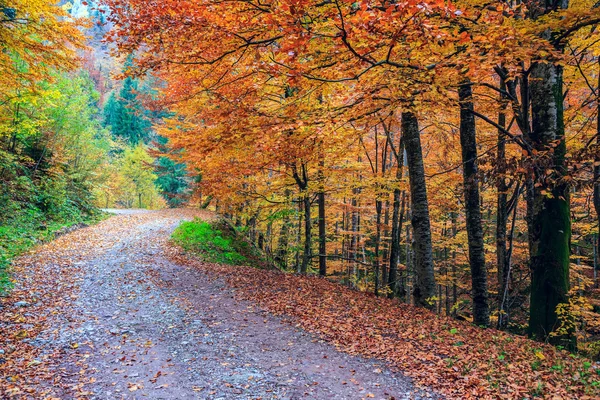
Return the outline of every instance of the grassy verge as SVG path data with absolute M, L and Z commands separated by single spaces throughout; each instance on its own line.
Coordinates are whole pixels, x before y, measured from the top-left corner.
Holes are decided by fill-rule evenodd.
M 172 237 L 173 242 L 188 251 L 198 256 L 204 261 L 232 265 L 246 265 L 259 267 L 263 267 L 265 263 L 258 252 L 232 227 L 226 222 L 221 220 L 208 223 L 197 218 L 192 221 L 184 222 L 173 232 Z
M 82 215 L 66 219 L 50 220 L 42 220 L 39 213 L 32 212 L 20 215 L 3 224 L 0 224 L 0 294 L 6 293 L 12 286 L 10 265 L 13 258 L 27 251 L 37 244 L 47 242 L 54 239 L 57 234 L 74 225 L 80 224 L 91 225 L 99 222 L 109 217 L 109 214 L 98 212 L 88 215 Z

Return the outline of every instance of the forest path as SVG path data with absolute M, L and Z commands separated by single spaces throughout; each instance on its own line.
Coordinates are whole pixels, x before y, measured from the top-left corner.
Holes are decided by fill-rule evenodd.
M 77 298 L 55 309 L 45 309 L 52 323 L 35 338 L 43 348 L 43 363 L 53 360 L 49 375 L 54 382 L 47 393 L 62 398 L 74 398 L 74 387 L 88 399 L 279 399 L 413 399 L 421 396 L 409 379 L 377 362 L 338 352 L 334 347 L 276 317 L 270 315 L 249 302 L 237 300 L 232 290 L 218 276 L 169 261 L 167 242 L 171 232 L 182 219 L 189 219 L 195 212 L 167 210 L 154 212 L 122 212 L 96 226 L 77 231 L 57 240 L 60 252 L 54 246 L 43 246 L 25 259 L 37 269 L 44 269 L 51 258 L 54 266 L 62 264 L 60 274 L 74 273 L 78 277 L 69 298 Z M 56 262 L 56 257 L 69 256 L 70 263 Z M 73 272 L 69 269 L 74 263 L 77 267 Z

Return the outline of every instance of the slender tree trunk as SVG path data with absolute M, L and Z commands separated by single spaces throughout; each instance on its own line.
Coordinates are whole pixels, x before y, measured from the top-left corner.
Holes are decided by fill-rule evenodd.
M 452 297 L 453 301 L 452 306 L 452 316 L 456 318 L 457 312 L 458 290 L 457 284 L 458 278 L 458 273 L 456 259 L 456 250 L 452 250 L 452 266 L 451 270 L 452 276 Z M 451 224 L 451 228 L 452 238 L 456 238 L 457 232 L 457 216 L 455 212 L 450 213 Z
M 569 333 L 562 337 L 548 335 L 559 325 L 556 309 L 558 304 L 568 303 L 570 246 L 571 232 L 569 186 L 563 178 L 567 173 L 565 162 L 566 147 L 564 131 L 563 100 L 563 66 L 538 61 L 531 66 L 530 88 L 531 92 L 532 128 L 528 141 L 538 153 L 534 157 L 534 174 L 535 184 L 533 188 L 530 220 L 531 255 L 530 266 L 532 272 L 529 327 L 530 334 L 537 339 L 545 339 L 573 348 L 575 344 L 574 334 Z M 546 3 L 539 1 L 538 6 L 546 7 Z M 566 7 L 568 3 L 564 2 L 558 6 Z M 549 7 L 545 12 L 551 12 Z
M 319 246 L 319 276 L 326 276 L 327 272 L 326 230 L 325 184 L 324 169 L 325 164 L 323 151 L 321 149 L 319 152 L 320 161 L 319 159 L 319 170 L 318 174 L 319 186 L 319 190 L 317 195 L 318 209 L 318 224 Z
M 507 258 L 507 251 L 506 242 L 508 215 L 507 204 L 507 196 L 508 186 L 506 183 L 506 175 L 505 134 L 500 130 L 498 130 L 497 146 L 496 165 L 498 175 L 497 180 L 497 205 L 496 228 L 496 254 L 498 281 L 498 304 L 499 310 L 497 327 L 502 330 L 505 320 L 504 315 L 505 311 L 503 306 L 504 290 L 506 278 L 507 268 L 506 262 Z M 505 96 L 501 94 L 501 108 L 498 117 L 498 125 L 505 130 L 506 127 L 506 103 Z M 500 88 L 505 91 L 506 87 L 504 80 L 500 77 Z
M 312 230 L 311 209 L 311 205 L 310 196 L 306 192 L 303 197 L 304 213 L 304 249 L 302 263 L 300 272 L 303 274 L 306 274 L 310 265 L 312 257 Z
M 249 219 L 248 219 L 246 223 L 246 227 L 248 228 L 249 238 L 249 239 L 251 243 L 256 244 L 257 240 L 256 221 L 257 217 L 254 215 Z
M 352 209 L 351 214 L 351 230 L 352 234 L 351 238 L 350 245 L 352 256 L 352 274 L 355 280 L 357 277 L 358 271 L 357 267 L 358 253 L 358 235 L 359 217 L 357 209 L 357 201 L 354 196 L 351 200 L 351 205 Z M 356 195 L 356 191 L 354 194 Z
M 397 153 L 396 178 L 395 176 L 396 186 L 393 192 L 391 245 L 390 246 L 389 272 L 388 287 L 388 294 L 390 298 L 394 297 L 397 293 L 397 278 L 398 265 L 400 254 L 400 237 L 402 230 L 402 222 L 401 203 L 403 199 L 402 193 L 400 187 L 398 186 L 402 178 L 403 173 L 404 155 L 404 144 L 401 137 Z
M 292 165 L 292 173 L 300 191 L 301 200 L 304 213 L 304 250 L 301 264 L 299 269 L 299 273 L 306 274 L 310 265 L 312 257 L 312 230 L 311 207 L 311 203 L 310 194 L 308 188 L 309 181 L 307 167 L 306 163 L 301 162 L 300 167 L 300 173 L 296 165 Z
M 322 189 L 318 194 L 318 218 L 319 240 L 319 276 L 326 276 L 327 272 L 327 268 L 326 261 L 327 263 L 326 242 L 326 230 L 325 207 L 325 194 Z
M 435 295 L 435 283 L 429 211 L 422 151 L 418 121 L 415 115 L 410 112 L 403 112 L 402 117 L 402 133 L 407 155 L 411 197 L 411 206 L 413 234 L 414 263 L 415 279 L 413 294 L 415 305 L 432 309 L 434 303 L 432 299 Z
M 468 237 L 468 245 L 472 284 L 473 312 L 473 321 L 477 326 L 489 326 L 489 310 L 487 284 L 487 271 L 486 271 L 480 203 L 477 158 L 476 128 L 473 110 L 472 88 L 469 80 L 461 83 L 459 90 L 460 112 L 460 138 L 462 154 L 467 235 Z
M 593 180 L 594 184 L 593 198 L 593 202 L 598 222 L 598 233 L 595 237 L 595 241 L 594 248 L 596 249 L 594 261 L 594 283 L 596 286 L 596 279 L 598 263 L 598 251 L 600 251 L 600 57 L 598 57 L 598 75 L 597 100 L 597 123 L 596 142 L 597 148 L 595 152 Z
M 283 268 L 287 268 L 287 255 L 289 240 L 289 235 L 290 225 L 289 216 L 286 212 L 283 217 L 277 244 L 277 249 L 275 253 L 275 261 Z
M 302 236 L 303 214 L 303 203 L 299 198 L 298 207 L 298 230 L 297 234 L 296 245 L 295 264 L 296 272 L 300 273 L 301 269 L 300 258 L 300 246 L 302 242 Z
M 382 279 L 381 286 L 383 288 L 388 288 L 388 268 L 390 261 L 391 243 L 391 239 L 385 241 L 385 247 L 382 261 L 381 265 L 382 271 L 381 275 Z M 383 236 L 389 239 L 391 235 L 390 228 L 390 205 L 389 194 L 385 201 L 384 226 L 385 226 Z M 393 167 L 395 158 L 393 151 L 388 151 L 388 165 L 386 170 L 389 170 Z M 393 139 L 394 135 L 391 131 L 386 145 L 392 148 Z
M 376 200 L 376 232 L 374 248 L 374 256 L 375 286 L 374 291 L 375 295 L 379 295 L 380 271 L 380 250 L 381 230 L 381 226 L 382 208 L 383 204 L 381 200 Z
M 402 285 L 403 289 L 403 294 L 406 302 L 409 304 L 411 303 L 412 291 L 413 286 L 412 282 L 413 272 L 413 264 L 414 258 L 411 244 L 412 244 L 411 236 L 410 225 L 406 224 L 406 231 L 405 256 L 406 270 L 405 275 L 403 279 Z M 410 210 L 407 214 L 410 214 Z
M 391 248 L 391 242 L 385 241 L 384 248 L 382 256 L 381 269 L 381 288 L 386 288 L 388 280 L 388 271 L 389 259 Z M 389 222 L 390 224 L 390 206 L 389 199 L 385 201 L 384 210 L 384 227 L 383 236 L 386 238 L 390 237 Z

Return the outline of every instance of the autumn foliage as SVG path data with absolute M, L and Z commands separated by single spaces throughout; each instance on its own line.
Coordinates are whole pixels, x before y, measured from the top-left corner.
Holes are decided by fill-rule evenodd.
M 213 208 L 262 251 L 275 269 L 304 274 L 315 273 L 376 296 L 360 295 L 323 280 L 238 269 L 234 280 L 242 291 L 274 311 L 295 315 L 304 326 L 357 353 L 382 357 L 450 396 L 492 396 L 497 389 L 506 397 L 545 395 L 580 396 L 596 394 L 598 382 L 579 361 L 569 360 L 565 353 L 498 331 L 484 331 L 454 319 L 523 335 L 596 358 L 600 357 L 600 296 L 597 273 L 600 268 L 600 29 L 600 6 L 594 0 L 501 2 L 420 0 L 275 0 L 271 1 L 103 0 L 93 6 L 98 20 L 110 27 L 105 39 L 106 50 L 123 62 L 113 72 L 123 80 L 109 91 L 103 127 L 135 147 L 116 158 L 113 143 L 103 142 L 107 162 L 80 171 L 108 204 L 159 204 L 147 146 L 168 153 L 173 185 L 178 196 L 193 179 L 195 204 Z M 64 171 L 77 154 L 68 151 L 70 134 L 57 144 L 51 139 L 58 111 L 43 118 L 28 118 L 38 101 L 52 111 L 52 86 L 63 71 L 72 69 L 77 49 L 82 48 L 81 21 L 69 17 L 62 8 L 23 0 L 15 6 L 0 6 L 0 42 L 8 49 L 0 54 L 0 128 L 5 164 L 37 170 L 34 160 L 47 161 L 49 171 Z M 14 187 L 22 170 L 15 167 L 8 182 Z M 468 376 L 450 388 L 445 385 L 460 375 Z M 270 289 L 259 295 L 252 288 L 259 285 Z M 27 117 L 21 117 L 25 88 Z M 36 22 L 24 28 L 24 14 Z M 322 320 L 329 310 L 338 320 Z M 351 324 L 360 324 L 361 332 L 349 330 Z M 186 166 L 187 181 L 177 174 Z M 45 156 L 47 146 L 57 157 Z M 106 94 L 98 77 L 94 82 Z M 429 367 L 418 373 L 417 364 Z M 101 75 L 94 65 L 92 76 Z
M 244 224 L 279 265 L 307 273 L 318 256 L 320 274 L 332 274 L 351 285 L 402 298 L 449 315 L 462 315 L 483 326 L 491 323 L 521 331 L 529 308 L 529 332 L 533 336 L 573 348 L 580 328 L 560 318 L 556 308 L 584 292 L 589 274 L 579 268 L 583 263 L 596 268 L 597 236 L 589 227 L 598 217 L 572 218 L 591 209 L 586 201 L 595 184 L 597 122 L 597 40 L 598 6 L 586 1 L 549 5 L 538 0 L 514 5 L 473 2 L 407 1 L 329 1 L 221 2 L 106 0 L 115 29 L 108 36 L 119 54 L 129 54 L 136 60 L 128 75 L 153 74 L 162 81 L 160 104 L 174 115 L 157 127 L 191 169 L 201 172 L 200 194 L 214 200 L 218 211 Z M 569 258 L 571 237 L 577 242 L 577 259 Z

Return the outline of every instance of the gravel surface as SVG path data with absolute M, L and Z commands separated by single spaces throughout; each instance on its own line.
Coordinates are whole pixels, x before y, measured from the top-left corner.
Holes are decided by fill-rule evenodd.
M 428 396 L 413 386 L 410 379 L 387 368 L 383 363 L 338 352 L 334 347 L 303 331 L 281 318 L 272 316 L 248 302 L 237 300 L 233 292 L 220 278 L 199 270 L 167 260 L 165 246 L 172 230 L 189 215 L 170 211 L 144 213 L 137 210 L 131 213 L 120 210 L 119 214 L 102 223 L 100 229 L 106 230 L 102 247 L 79 258 L 78 265 L 82 271 L 79 295 L 74 308 L 78 323 L 60 327 L 55 345 L 76 347 L 82 361 L 75 365 L 71 356 L 60 362 L 57 371 L 72 380 L 87 377 L 85 389 L 93 399 L 417 399 Z M 86 229 L 68 235 L 86 235 Z M 113 233 L 110 226 L 118 226 L 118 235 Z

